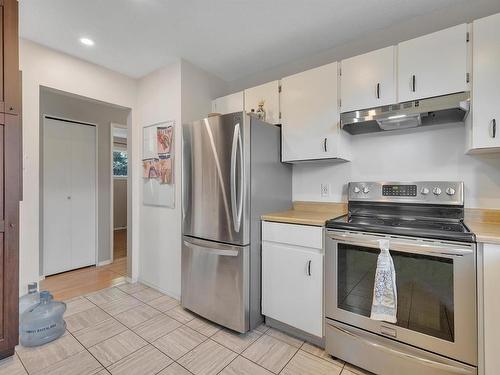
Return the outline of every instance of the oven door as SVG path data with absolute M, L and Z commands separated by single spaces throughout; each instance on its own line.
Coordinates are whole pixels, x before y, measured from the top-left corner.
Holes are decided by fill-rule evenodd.
M 400 237 L 357 233 L 329 230 L 327 234 L 325 265 L 326 276 L 325 295 L 325 313 L 326 317 L 373 333 L 464 362 L 471 365 L 477 365 L 476 264 L 475 244 L 456 243 Z M 395 265 L 397 293 L 397 323 L 393 324 L 370 319 L 374 280 L 378 256 L 380 251 L 378 242 L 382 237 L 390 240 L 390 252 Z

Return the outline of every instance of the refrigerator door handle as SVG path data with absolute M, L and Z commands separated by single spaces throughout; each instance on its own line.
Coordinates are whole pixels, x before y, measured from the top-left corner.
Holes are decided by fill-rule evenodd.
M 224 256 L 228 256 L 235 257 L 239 255 L 239 251 L 233 246 L 219 243 L 215 243 L 208 241 L 201 240 L 193 238 L 183 240 L 185 246 L 192 249 L 197 248 L 202 249 L 211 253 L 215 255 Z
M 231 205 L 233 221 L 233 225 L 235 232 L 239 232 L 241 224 L 243 205 L 243 200 L 244 188 L 243 190 L 244 176 L 243 170 L 244 166 L 242 143 L 240 124 L 236 124 L 234 129 L 231 156 Z M 238 199 L 236 196 L 236 170 L 237 166 L 236 159 L 239 153 L 240 161 L 239 165 L 240 173 L 240 189 Z

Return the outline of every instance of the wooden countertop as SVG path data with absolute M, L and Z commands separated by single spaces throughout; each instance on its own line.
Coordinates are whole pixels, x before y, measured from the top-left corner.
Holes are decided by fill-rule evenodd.
M 300 202 L 298 201 L 293 203 L 293 206 L 290 210 L 262 215 L 261 219 L 267 221 L 317 226 L 324 226 L 327 220 L 343 215 L 347 213 L 347 205 L 344 203 L 305 202 Z
M 347 206 L 345 203 L 313 202 L 294 202 L 293 206 L 290 210 L 262 215 L 262 220 L 269 221 L 296 224 L 319 226 L 324 226 L 327 220 L 333 218 L 343 215 L 347 213 Z M 480 209 L 474 208 L 465 210 L 465 223 L 476 236 L 477 242 L 500 244 L 500 210 Z
M 476 236 L 476 241 L 485 243 L 500 244 L 500 210 L 480 209 L 474 208 L 465 210 L 465 223 Z

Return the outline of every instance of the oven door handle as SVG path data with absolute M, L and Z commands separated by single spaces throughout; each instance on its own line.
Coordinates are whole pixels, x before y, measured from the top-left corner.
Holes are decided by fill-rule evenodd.
M 389 237 L 390 250 L 399 251 L 408 253 L 421 254 L 435 256 L 453 256 L 460 257 L 473 254 L 473 249 L 467 246 L 462 248 L 448 244 L 442 244 L 436 245 L 424 243 L 418 243 L 402 242 L 399 240 L 391 240 Z M 352 245 L 375 248 L 379 248 L 378 240 L 386 238 L 387 237 L 382 237 L 374 239 L 366 238 L 359 238 L 358 236 L 350 234 L 328 233 L 331 238 L 340 242 Z
M 419 362 L 428 367 L 431 367 L 452 374 L 471 375 L 471 372 L 465 369 L 450 365 L 438 362 L 428 359 L 420 357 L 416 355 L 399 351 L 392 348 L 389 348 L 377 343 L 361 337 L 349 331 L 339 327 L 335 326 L 329 325 L 329 328 L 335 329 L 348 336 L 365 344 L 373 347 L 379 350 L 384 351 L 396 356 L 407 359 L 413 360 Z

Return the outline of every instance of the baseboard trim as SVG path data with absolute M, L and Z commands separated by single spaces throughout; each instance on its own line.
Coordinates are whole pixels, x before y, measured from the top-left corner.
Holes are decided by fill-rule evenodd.
M 325 347 L 325 337 L 318 337 L 286 324 L 266 316 L 265 318 L 265 322 L 269 327 L 277 329 L 286 333 L 290 335 L 311 343 L 321 348 Z
M 180 300 L 180 295 L 177 294 L 170 291 L 168 291 L 158 287 L 155 285 L 146 281 L 141 278 L 139 278 L 138 281 L 147 286 L 157 290 L 170 297 Z
M 108 265 L 112 263 L 113 262 L 110 258 L 109 260 L 102 261 L 97 263 L 97 265 L 98 267 Z
M 128 276 L 127 275 L 126 280 L 129 283 L 134 283 L 138 282 L 138 279 L 136 278 L 132 278 Z

